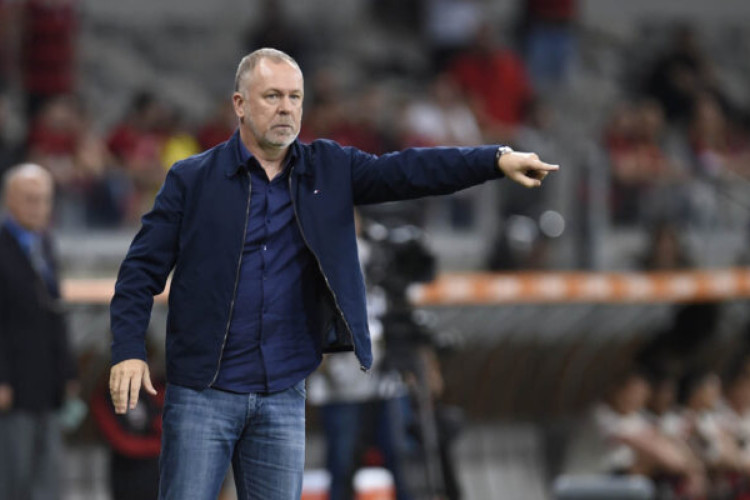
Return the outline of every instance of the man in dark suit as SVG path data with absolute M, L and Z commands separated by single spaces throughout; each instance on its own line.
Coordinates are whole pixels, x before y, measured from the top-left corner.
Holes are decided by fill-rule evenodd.
M 57 272 L 47 229 L 53 201 L 53 181 L 46 169 L 34 164 L 21 164 L 8 170 L 4 176 L 3 195 L 6 213 L 0 224 L 0 499 L 59 499 L 59 477 L 62 449 L 61 431 L 57 413 L 66 395 L 75 391 L 74 372 L 67 339 L 64 319 L 59 302 L 60 297 Z

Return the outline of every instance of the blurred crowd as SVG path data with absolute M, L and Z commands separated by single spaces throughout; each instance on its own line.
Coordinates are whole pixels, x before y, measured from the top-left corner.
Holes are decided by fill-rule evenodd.
M 656 484 L 659 499 L 750 499 L 750 358 L 746 350 L 720 366 L 696 365 L 688 367 L 666 361 L 638 363 L 616 378 L 602 400 L 592 408 L 585 432 L 580 433 L 570 446 L 567 468 L 569 472 L 582 472 L 621 475 L 640 475 L 650 477 Z
M 382 24 L 399 30 L 417 4 L 421 8 L 418 24 L 431 51 L 429 68 L 404 72 L 400 69 L 366 68 L 353 72 L 341 68 L 351 61 L 322 62 L 305 48 L 314 46 L 306 31 L 290 24 L 278 2 L 262 2 L 266 21 L 244 35 L 243 43 L 247 51 L 267 44 L 287 51 L 301 61 L 307 84 L 305 119 L 301 138 L 306 142 L 323 136 L 376 154 L 414 146 L 514 143 L 526 127 L 536 128 L 540 105 L 535 80 L 541 85 L 562 84 L 572 54 L 570 46 L 576 10 L 574 0 L 529 0 L 524 15 L 524 36 L 505 35 L 485 19 L 485 5 L 476 1 L 391 2 L 371 6 Z M 236 124 L 228 92 L 216 99 L 215 112 L 209 116 L 187 116 L 165 96 L 147 88 L 134 91 L 124 114 L 113 124 L 100 124 L 93 118 L 98 115 L 81 93 L 78 45 L 81 4 L 75 0 L 0 1 L 0 22 L 4 26 L 0 68 L 0 127 L 9 121 L 3 107 L 21 111 L 14 122 L 26 124 L 14 134 L 0 128 L 0 169 L 23 160 L 35 161 L 52 171 L 59 195 L 55 214 L 57 226 L 78 228 L 113 227 L 134 224 L 152 200 L 169 167 L 175 161 L 218 144 L 232 135 Z M 20 82 L 25 100 L 23 106 L 8 102 L 8 88 Z M 549 37 L 565 38 L 566 44 L 554 43 Z
M 303 141 L 324 137 L 377 154 L 413 146 L 501 143 L 555 154 L 562 149 L 560 133 L 566 126 L 555 105 L 555 97 L 575 79 L 579 6 L 575 0 L 521 0 L 517 18 L 498 27 L 487 19 L 487 5 L 467 0 L 427 0 L 373 4 L 374 18 L 393 33 L 413 29 L 430 52 L 428 68 L 368 67 L 355 61 L 325 59 L 312 52 L 312 34 L 289 21 L 278 2 L 262 2 L 265 21 L 243 35 L 242 43 L 248 51 L 264 44 L 279 47 L 297 57 L 306 73 L 307 91 Z M 4 38 L 0 55 L 0 114 L 4 103 L 2 88 L 21 81 L 25 98 L 22 132 L 12 142 L 0 127 L 0 169 L 25 158 L 38 162 L 52 171 L 60 194 L 57 224 L 66 227 L 114 227 L 135 224 L 174 161 L 213 146 L 227 138 L 236 127 L 228 92 L 216 99 L 215 111 L 208 116 L 188 116 L 165 96 L 146 88 L 134 91 L 123 115 L 115 124 L 101 124 L 80 91 L 77 46 L 81 5 L 75 0 L 5 2 L 0 2 L 0 21 Z M 660 220 L 704 226 L 727 221 L 721 216 L 723 192 L 746 186 L 750 175 L 749 111 L 723 88 L 712 61 L 694 30 L 681 24 L 659 54 L 614 82 L 622 96 L 607 114 L 599 141 L 607 159 L 611 223 L 625 227 Z M 458 197 L 450 213 L 454 226 L 471 220 L 471 205 Z M 497 209 L 505 216 L 520 208 L 505 200 Z M 526 206 L 519 209 L 531 213 L 539 208 Z
M 617 224 L 632 225 L 648 220 L 668 219 L 681 224 L 708 225 L 723 222 L 718 213 L 720 193 L 739 183 L 746 188 L 750 174 L 750 116 L 747 109 L 733 101 L 721 85 L 710 54 L 702 49 L 697 33 L 690 26 L 678 25 L 674 30 L 670 41 L 645 74 L 638 75 L 632 90 L 633 98 L 615 106 L 603 133 L 603 142 L 611 167 L 611 205 L 613 221 Z

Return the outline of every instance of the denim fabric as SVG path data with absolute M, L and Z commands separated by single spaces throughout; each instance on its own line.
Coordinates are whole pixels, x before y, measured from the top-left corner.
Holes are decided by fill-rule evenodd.
M 160 460 L 160 500 L 211 500 L 218 497 L 222 483 L 231 462 L 236 483 L 238 500 L 298 500 L 301 495 L 305 448 L 305 380 L 286 390 L 268 394 L 255 393 L 241 394 L 211 389 L 198 390 L 172 384 L 167 387 L 163 417 L 162 450 Z

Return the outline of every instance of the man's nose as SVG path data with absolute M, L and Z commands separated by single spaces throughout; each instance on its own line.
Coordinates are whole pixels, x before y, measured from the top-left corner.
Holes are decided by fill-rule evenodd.
M 287 114 L 291 113 L 293 106 L 291 100 L 289 96 L 286 96 L 281 99 L 279 107 L 279 112 L 283 114 Z

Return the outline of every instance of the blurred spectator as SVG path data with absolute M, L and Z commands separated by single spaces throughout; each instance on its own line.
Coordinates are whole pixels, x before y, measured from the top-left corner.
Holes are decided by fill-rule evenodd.
M 169 115 L 166 107 L 151 94 L 147 92 L 141 92 L 135 96 L 124 119 L 114 127 L 107 140 L 108 145 L 120 167 L 127 176 L 132 186 L 125 209 L 125 221 L 134 222 L 145 212 L 152 202 L 156 193 L 166 174 L 166 168 L 163 164 L 161 154 L 166 135 Z
M 473 146 L 482 143 L 482 136 L 475 115 L 462 96 L 454 81 L 447 74 L 439 74 L 430 85 L 430 90 L 424 99 L 418 99 L 409 104 L 404 111 L 405 147 L 414 146 Z
M 371 84 L 356 92 L 347 103 L 346 110 L 346 119 L 343 125 L 335 133 L 338 140 L 342 145 L 347 145 L 356 147 L 370 153 L 380 155 L 395 149 L 393 137 L 390 132 L 392 120 L 391 109 L 392 103 L 388 91 L 376 85 Z
M 725 109 L 730 109 L 731 106 L 718 84 L 710 55 L 706 54 L 700 46 L 695 28 L 689 25 L 684 24 L 674 27 L 670 47 L 656 60 L 650 73 L 647 77 L 645 86 L 646 93 L 660 102 L 669 121 L 684 124 L 692 115 L 698 96 L 703 93 L 709 93 L 719 100 Z
M 98 427 L 111 449 L 110 462 L 110 489 L 113 500 L 154 500 L 158 499 L 159 471 L 158 459 L 161 447 L 161 418 L 164 402 L 165 387 L 163 371 L 152 365 L 150 371 L 157 395 L 144 394 L 135 409 L 123 415 L 116 414 L 109 392 L 108 378 L 103 379 L 94 393 L 91 402 L 91 413 Z
M 423 232 L 416 227 L 406 224 L 397 215 L 386 219 L 389 225 L 372 224 L 366 233 L 372 242 L 372 250 L 366 270 L 370 285 L 385 292 L 387 307 L 380 317 L 385 338 L 386 351 L 383 364 L 401 375 L 406 383 L 410 395 L 408 408 L 405 412 L 408 417 L 410 435 L 409 458 L 425 472 L 422 476 L 425 485 L 417 485 L 413 474 L 409 483 L 432 498 L 457 499 L 461 497 L 461 489 L 452 455 L 452 446 L 463 423 L 463 413 L 460 408 L 449 406 L 443 401 L 444 381 L 437 353 L 436 332 L 433 327 L 439 328 L 425 313 L 416 311 L 407 297 L 407 291 L 412 284 L 433 281 L 436 271 L 436 258 L 425 244 Z
M 740 460 L 746 483 L 750 480 L 750 360 L 746 352 L 741 352 L 739 357 L 729 368 L 725 375 L 724 382 L 723 402 L 720 414 L 723 426 L 733 438 L 739 450 Z
M 165 171 L 176 162 L 184 159 L 190 156 L 201 152 L 200 144 L 192 133 L 179 112 L 175 110 L 171 110 L 168 114 L 168 118 L 165 128 L 164 138 L 161 150 L 161 163 Z
M 543 155 L 560 155 L 559 136 L 557 132 L 555 110 L 552 102 L 538 96 L 528 102 L 524 112 L 524 120 L 516 135 L 515 146 L 524 151 L 544 151 Z
M 574 29 L 578 14 L 577 0 L 525 0 L 523 8 L 523 18 L 522 23 L 524 34 L 523 38 L 525 57 L 529 72 L 536 88 L 540 89 L 553 87 L 564 82 L 568 75 L 575 48 Z
M 350 94 L 329 70 L 322 70 L 313 75 L 313 104 L 306 114 L 301 140 L 306 143 L 319 138 L 327 138 L 345 146 L 353 146 L 373 154 L 382 154 L 391 150 L 395 139 L 386 132 L 386 127 L 391 123 L 390 110 L 391 103 L 386 92 L 373 83 Z
M 24 87 L 27 97 L 27 113 L 32 119 L 48 98 L 60 95 L 73 93 L 76 89 L 76 49 L 78 29 L 78 0 L 25 0 L 22 4 L 22 36 L 21 63 Z
M 484 7 L 476 0 L 425 0 L 424 5 L 424 29 L 427 42 L 432 52 L 433 70 L 437 73 L 443 71 L 454 55 L 469 48 L 478 33 L 484 18 Z
M 323 429 L 326 437 L 326 465 L 331 477 L 329 496 L 330 500 L 344 500 L 353 498 L 352 480 L 357 468 L 367 465 L 366 450 L 374 445 L 393 476 L 398 500 L 412 499 L 407 486 L 403 466 L 405 451 L 406 422 L 402 408 L 407 392 L 400 375 L 383 364 L 384 346 L 384 332 L 380 318 L 387 308 L 385 292 L 380 288 L 371 286 L 368 281 L 367 303 L 369 328 L 372 339 L 374 361 L 371 375 L 362 373 L 355 355 L 349 354 L 327 357 L 316 373 L 310 377 L 308 389 L 309 401 L 313 404 L 320 405 Z M 358 249 L 364 271 L 377 256 L 378 250 L 373 242 L 362 236 L 362 220 L 357 214 Z
M 449 68 L 449 72 L 469 99 L 482 127 L 485 132 L 485 141 L 511 142 L 517 127 L 521 124 L 526 106 L 533 97 L 533 91 L 522 60 L 512 49 L 500 47 L 494 39 L 494 32 L 490 24 L 485 24 L 480 29 L 470 48 L 456 56 Z
M 654 479 L 664 498 L 683 497 L 695 498 L 705 493 L 708 486 L 703 464 L 690 448 L 688 442 L 690 435 L 690 429 L 687 423 L 681 416 L 677 404 L 678 377 L 676 371 L 663 367 L 652 367 L 647 371 L 652 390 L 646 406 L 645 414 L 656 432 L 673 447 L 679 454 L 685 458 L 687 466 L 685 472 L 681 474 L 668 473 L 655 475 Z
M 646 414 L 663 434 L 672 438 L 682 440 L 687 438 L 687 430 L 678 414 L 677 402 L 678 376 L 674 373 L 664 369 L 651 368 L 648 373 L 649 380 L 651 387 L 651 392 L 646 405 Z
M 222 99 L 217 105 L 214 113 L 199 129 L 196 136 L 201 152 L 209 149 L 229 139 L 237 127 L 237 119 L 230 99 Z
M 436 347 L 431 339 L 424 339 L 423 345 L 418 347 L 416 359 L 410 375 L 410 389 L 412 394 L 414 413 L 412 431 L 423 448 L 426 462 L 441 474 L 433 486 L 444 492 L 446 500 L 457 500 L 461 498 L 461 486 L 455 461 L 452 454 L 453 445 L 465 422 L 464 414 L 461 408 L 445 404 L 443 398 L 445 385 Z M 439 468 L 435 465 L 439 462 Z
M 639 268 L 650 271 L 683 270 L 693 266 L 693 262 L 681 237 L 681 232 L 677 225 L 664 221 L 654 225 L 649 232 L 648 237 L 647 249 L 641 259 Z
M 684 455 L 680 449 L 662 435 L 646 417 L 643 412 L 650 395 L 650 387 L 647 377 L 637 369 L 632 369 L 616 379 L 603 401 L 594 408 L 589 422 L 582 426 L 582 432 L 573 442 L 568 460 L 568 469 L 573 472 L 615 474 L 637 474 L 654 477 L 664 474 L 684 475 L 692 473 L 694 465 L 690 457 Z
M 42 107 L 32 125 L 28 139 L 28 159 L 46 167 L 52 175 L 57 191 L 55 217 L 56 224 L 61 227 L 80 227 L 86 225 L 117 224 L 120 219 L 120 208 L 110 189 L 109 183 L 111 157 L 103 140 L 94 132 L 89 119 L 80 103 L 70 96 L 58 96 L 48 100 Z
M 401 122 L 401 148 L 410 147 L 451 146 L 473 146 L 482 143 L 482 135 L 475 115 L 451 77 L 444 73 L 437 76 L 430 84 L 430 92 L 423 98 L 412 101 L 404 107 Z M 456 193 L 443 199 L 428 200 L 426 204 L 439 211 L 443 208 L 451 226 L 455 229 L 470 230 L 475 220 L 476 190 Z
M 708 93 L 700 93 L 695 99 L 688 130 L 690 144 L 699 175 L 708 178 L 722 178 L 733 181 L 737 175 L 750 180 L 750 139 L 744 134 L 729 120 L 716 98 Z
M 710 371 L 696 370 L 684 376 L 680 383 L 678 394 L 678 400 L 683 409 L 682 417 L 690 431 L 689 443 L 696 454 L 704 463 L 714 483 L 712 489 L 722 489 L 723 485 L 717 484 L 726 472 L 733 472 L 742 468 L 740 452 L 736 442 L 723 426 L 718 411 L 721 394 L 721 382 L 718 376 Z
M 53 201 L 53 179 L 42 167 L 32 164 L 23 164 L 9 169 L 4 178 L 3 193 L 7 214 L 0 229 L 0 499 L 59 499 L 63 446 L 58 411 L 66 397 L 75 396 L 78 391 L 60 298 L 58 275 L 50 237 L 47 229 Z
M 659 104 L 653 101 L 644 101 L 634 106 L 626 105 L 618 107 L 613 114 L 605 133 L 605 145 L 611 164 L 611 206 L 613 222 L 619 225 L 630 225 L 645 221 L 650 217 L 685 213 L 686 195 L 681 193 L 676 187 L 686 174 L 679 149 L 665 125 L 663 112 Z M 664 196 L 668 189 L 669 196 Z

